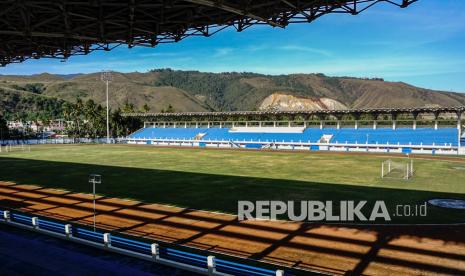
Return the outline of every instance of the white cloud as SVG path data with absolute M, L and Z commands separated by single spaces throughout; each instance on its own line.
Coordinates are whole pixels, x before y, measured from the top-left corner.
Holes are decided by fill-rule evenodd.
M 234 50 L 235 49 L 226 47 L 224 48 L 218 48 L 214 50 L 215 52 L 213 56 L 214 57 L 221 57 L 230 55 Z
M 287 51 L 306 52 L 312 53 L 328 57 L 332 56 L 332 53 L 329 51 L 322 49 L 314 48 L 305 46 L 295 45 L 287 45 L 283 46 L 280 46 L 275 49 Z

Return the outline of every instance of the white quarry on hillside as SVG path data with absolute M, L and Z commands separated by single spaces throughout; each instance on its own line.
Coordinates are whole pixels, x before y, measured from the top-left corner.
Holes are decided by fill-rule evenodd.
M 320 110 L 334 110 L 347 109 L 347 106 L 336 100 L 328 98 L 315 98 L 311 99 L 307 98 L 300 98 L 292 95 L 288 95 L 279 93 L 274 93 L 263 100 L 259 107 L 260 110 L 292 111 Z

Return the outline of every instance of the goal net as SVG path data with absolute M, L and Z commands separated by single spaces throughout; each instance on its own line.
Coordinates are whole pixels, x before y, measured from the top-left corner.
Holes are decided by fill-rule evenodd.
M 411 159 L 407 161 L 393 161 L 389 159 L 383 162 L 382 161 L 381 172 L 381 178 L 385 178 L 406 179 L 407 180 L 413 177 L 414 170 L 413 165 L 413 160 Z
M 26 151 L 30 152 L 31 150 L 30 145 L 25 144 L 11 145 L 9 144 L 5 145 L 1 145 L 0 143 L 0 153 L 5 153 L 21 151 Z

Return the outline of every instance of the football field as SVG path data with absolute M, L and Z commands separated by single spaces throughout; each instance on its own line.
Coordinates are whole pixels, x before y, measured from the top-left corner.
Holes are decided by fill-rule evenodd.
M 323 201 L 360 200 L 384 200 L 389 207 L 401 204 L 420 204 L 431 198 L 465 198 L 465 162 L 457 157 L 450 160 L 431 159 L 431 156 L 417 156 L 414 160 L 415 173 L 411 180 L 389 179 L 381 179 L 381 163 L 388 159 L 399 161 L 408 161 L 405 156 L 368 155 L 301 152 L 281 152 L 160 148 L 144 146 L 114 145 L 45 145 L 32 147 L 30 151 L 16 151 L 0 154 L 0 181 L 63 189 L 75 192 L 90 193 L 92 188 L 88 181 L 88 175 L 94 173 L 103 175 L 103 183 L 97 187 L 97 193 L 104 196 L 132 199 L 150 203 L 159 203 L 195 209 L 218 211 L 232 214 L 237 213 L 237 200 L 280 200 L 284 201 L 317 200 Z M 461 222 L 462 212 L 441 209 L 429 206 L 427 217 L 393 218 L 394 222 L 407 223 L 432 223 Z

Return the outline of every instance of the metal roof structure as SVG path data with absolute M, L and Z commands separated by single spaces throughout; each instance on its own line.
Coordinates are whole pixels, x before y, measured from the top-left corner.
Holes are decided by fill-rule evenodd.
M 234 118 L 251 118 L 259 120 L 274 117 L 290 117 L 294 118 L 299 117 L 307 118 L 313 116 L 324 116 L 331 115 L 337 117 L 345 115 L 352 115 L 355 117 L 365 114 L 369 114 L 375 116 L 386 114 L 394 116 L 400 114 L 410 114 L 416 117 L 419 114 L 432 114 L 437 117 L 440 114 L 449 113 L 462 114 L 465 110 L 465 106 L 458 106 L 456 107 L 430 107 L 408 108 L 377 108 L 357 109 L 335 110 L 296 111 L 242 111 L 220 112 L 192 112 L 170 113 L 126 113 L 122 116 L 129 117 L 135 117 L 144 119 L 177 120 L 195 119 L 206 120 L 226 120 Z
M 139 45 L 153 47 L 161 43 L 177 42 L 189 36 L 210 36 L 227 27 L 232 26 L 239 32 L 255 24 L 265 24 L 275 27 L 284 27 L 291 23 L 308 23 L 326 14 L 335 13 L 343 13 L 355 15 L 380 2 L 390 3 L 403 8 L 418 0 L 125 0 L 59 0 L 53 1 L 31 0 L 2 0 L 0 4 L 0 65 L 5 66 L 10 63 L 21 62 L 27 59 L 44 57 L 65 59 L 74 55 L 84 55 L 96 50 L 110 50 L 119 45 L 126 44 L 130 47 Z

